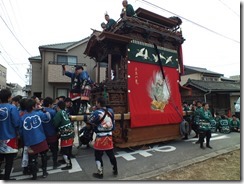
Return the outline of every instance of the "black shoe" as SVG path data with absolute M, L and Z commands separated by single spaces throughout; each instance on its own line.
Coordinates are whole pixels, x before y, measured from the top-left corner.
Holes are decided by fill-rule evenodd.
M 66 164 L 65 160 L 58 160 L 58 163 L 62 164 Z
M 77 148 L 78 149 L 80 149 L 82 145 L 78 145 Z
M 36 180 L 37 178 L 37 173 L 33 174 L 32 180 Z
M 48 172 L 43 172 L 42 178 L 46 178 L 48 176 Z
M 201 149 L 205 149 L 205 147 L 204 146 L 200 146 Z
M 62 170 L 67 170 L 72 169 L 72 166 L 66 166 L 62 168 L 60 169 Z
M 113 170 L 113 174 L 117 176 L 118 174 L 118 170 Z
M 195 142 L 195 144 L 199 144 L 201 142 L 199 140 Z
M 24 168 L 23 173 L 23 175 L 31 175 L 31 171 L 27 168 Z
M 212 147 L 208 145 L 205 147 L 212 149 Z
M 72 154 L 71 153 L 70 158 L 76 158 L 76 156 Z
M 104 178 L 103 177 L 103 174 L 95 173 L 93 173 L 93 177 L 100 179 Z
M 54 163 L 53 165 L 53 169 L 55 169 L 63 164 L 56 162 L 58 163 Z

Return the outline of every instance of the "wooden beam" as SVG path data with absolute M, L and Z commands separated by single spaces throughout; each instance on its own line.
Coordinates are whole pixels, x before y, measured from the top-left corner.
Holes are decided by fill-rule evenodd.
M 108 80 L 111 81 L 111 67 L 112 59 L 112 55 L 110 54 L 108 54 Z
M 85 115 L 72 115 L 68 117 L 72 120 L 70 121 L 84 121 L 85 117 L 86 116 L 87 116 L 88 119 L 90 115 L 91 114 L 89 114 Z M 122 115 L 124 115 L 124 118 L 122 119 L 126 120 L 130 120 L 130 113 L 126 113 Z M 122 118 L 121 114 L 114 114 L 114 119 L 117 120 L 121 120 L 121 116 Z M 184 110 L 183 115 L 184 116 L 192 114 L 192 111 L 187 111 L 187 114 Z
M 73 115 L 69 116 L 70 120 L 73 121 L 84 121 L 85 117 L 86 116 L 87 116 L 88 119 L 90 115 L 88 113 L 88 115 L 75 115 L 77 116 Z M 130 113 L 126 113 L 125 115 L 124 113 L 124 118 L 122 119 L 126 120 L 130 120 Z M 121 120 L 121 114 L 114 114 L 115 121 L 116 120 Z
M 102 82 L 100 80 L 100 62 L 97 62 L 97 69 L 96 67 L 97 75 L 96 82 L 98 83 Z

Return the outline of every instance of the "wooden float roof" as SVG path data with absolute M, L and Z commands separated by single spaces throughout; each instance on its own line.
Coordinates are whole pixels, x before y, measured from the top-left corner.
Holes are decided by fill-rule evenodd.
M 158 24 L 166 26 L 170 28 L 173 28 L 179 25 L 179 23 L 176 19 L 170 18 L 165 17 L 160 15 L 144 9 L 143 8 L 139 8 L 135 11 L 136 13 L 136 15 L 140 18 L 154 22 Z
M 97 33 L 99 32 L 94 32 L 94 33 L 91 37 L 87 45 L 86 49 L 84 53 L 85 54 L 91 57 L 93 57 L 97 54 L 95 54 L 97 51 L 97 47 L 99 47 L 99 44 L 106 43 L 110 42 L 108 43 L 119 45 L 125 45 L 129 43 L 132 39 L 132 38 L 122 35 L 117 34 L 110 32 L 104 31 L 99 34 Z
M 135 36 L 137 33 L 143 35 L 147 33 L 154 37 L 163 39 L 167 38 L 170 42 L 174 41 L 182 44 L 184 40 L 180 32 L 176 31 L 181 23 L 180 19 L 176 17 L 167 18 L 157 14 L 149 11 L 142 8 L 139 8 L 135 11 L 137 16 L 135 17 L 127 17 L 124 19 L 120 19 L 114 27 L 109 31 L 96 31 L 95 29 L 89 40 L 84 54 L 93 58 L 97 58 L 100 54 L 106 54 L 105 51 L 106 51 L 105 47 L 111 47 L 112 45 L 123 46 L 127 45 L 131 40 L 136 39 Z M 129 34 L 132 33 L 134 34 Z

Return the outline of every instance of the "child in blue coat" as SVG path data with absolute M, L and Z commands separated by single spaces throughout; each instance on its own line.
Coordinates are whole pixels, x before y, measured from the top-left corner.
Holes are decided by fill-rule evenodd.
M 42 165 L 43 175 L 41 177 L 46 178 L 48 174 L 47 171 L 47 152 L 49 148 L 46 140 L 46 136 L 42 125 L 42 121 L 47 121 L 51 118 L 49 113 L 45 113 L 40 110 L 35 110 L 36 102 L 32 99 L 28 99 L 26 102 L 26 111 L 27 111 L 21 118 L 21 130 L 20 130 L 24 145 L 28 147 L 28 151 L 29 163 L 30 169 L 33 176 L 32 179 L 35 180 L 37 179 L 38 163 L 37 159 L 39 154 L 41 155 Z
M 6 180 L 10 180 L 10 176 L 14 160 L 17 154 L 18 150 L 17 139 L 18 141 L 18 130 L 20 126 L 20 118 L 19 113 L 16 106 L 10 104 L 11 98 L 12 93 L 7 89 L 2 89 L 0 92 L 0 102 L 1 100 L 0 107 L 0 160 L 4 160 L 5 158 L 5 172 L 2 179 Z

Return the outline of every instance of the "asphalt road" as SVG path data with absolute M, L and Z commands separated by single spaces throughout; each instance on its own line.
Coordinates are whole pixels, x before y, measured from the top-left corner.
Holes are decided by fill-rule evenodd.
M 103 157 L 104 163 L 104 176 L 103 180 L 124 180 L 128 181 L 139 180 L 147 180 L 147 178 L 158 175 L 164 172 L 176 169 L 197 162 L 240 148 L 240 133 L 235 133 L 233 132 L 229 134 L 213 133 L 210 144 L 214 148 L 212 149 L 207 148 L 203 150 L 200 148 L 199 144 L 195 144 L 196 138 L 190 138 L 195 135 L 190 135 L 189 140 L 176 140 L 167 142 L 124 149 L 115 148 L 115 154 L 117 158 L 119 175 L 117 176 L 113 176 L 112 171 L 112 167 L 105 153 Z M 48 177 L 44 179 L 41 177 L 42 173 L 41 168 L 38 174 L 39 175 L 38 180 L 47 182 L 48 181 L 92 181 L 99 180 L 92 177 L 92 173 L 96 172 L 96 168 L 93 151 L 93 147 L 88 149 L 85 146 L 78 149 L 75 145 L 73 148 L 73 154 L 77 157 L 72 159 L 73 169 L 66 171 L 61 170 L 60 167 L 56 169 L 52 169 L 52 158 L 48 162 Z M 22 181 L 30 180 L 32 176 L 30 175 L 23 175 L 21 165 L 21 157 L 18 157 L 15 161 L 13 170 L 11 176 L 16 179 Z M 41 161 L 39 158 L 39 164 Z

